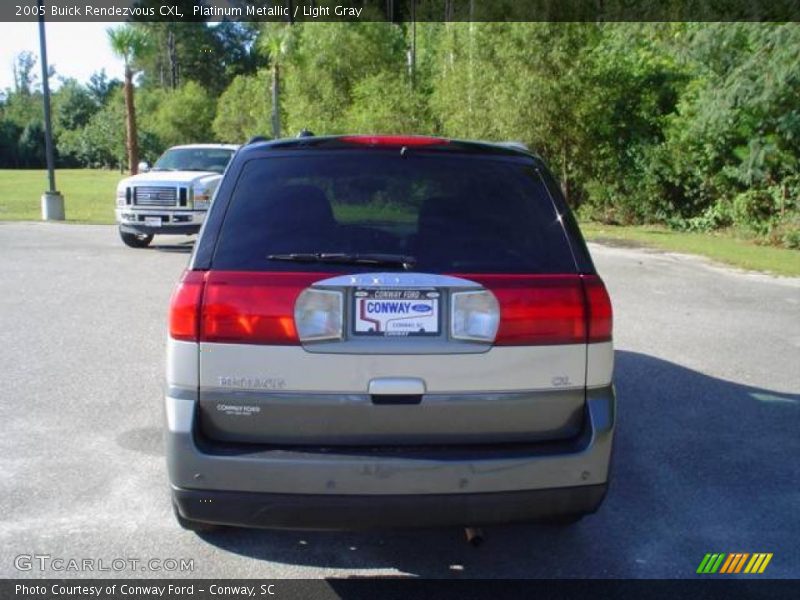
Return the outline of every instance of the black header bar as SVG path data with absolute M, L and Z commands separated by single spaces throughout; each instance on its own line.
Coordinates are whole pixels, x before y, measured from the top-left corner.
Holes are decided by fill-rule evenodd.
M 0 21 L 13 22 L 36 21 L 42 9 L 46 20 L 57 22 L 128 21 L 157 21 L 180 22 L 203 21 L 250 21 L 316 22 L 321 21 L 371 22 L 456 22 L 461 21 L 490 22 L 542 22 L 546 21 L 597 22 L 738 21 L 782 22 L 800 20 L 800 0 L 332 0 L 45 0 L 41 9 L 35 0 L 1 0 L 0 5 Z

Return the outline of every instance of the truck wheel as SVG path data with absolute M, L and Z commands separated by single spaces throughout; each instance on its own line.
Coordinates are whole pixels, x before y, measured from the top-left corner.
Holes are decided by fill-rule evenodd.
M 144 248 L 148 246 L 154 237 L 152 234 L 141 234 L 127 233 L 120 230 L 120 237 L 125 245 L 132 248 Z

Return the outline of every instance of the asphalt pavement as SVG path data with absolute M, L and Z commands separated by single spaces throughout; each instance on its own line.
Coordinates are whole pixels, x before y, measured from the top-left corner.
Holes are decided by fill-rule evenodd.
M 569 528 L 533 524 L 486 528 L 487 541 L 477 549 L 466 544 L 462 529 L 356 533 L 233 530 L 202 537 L 178 528 L 170 509 L 161 433 L 166 310 L 171 289 L 187 261 L 193 238 L 158 238 L 149 250 L 133 250 L 121 245 L 114 227 L 33 223 L 0 223 L 0 573 L 0 577 L 307 577 L 394 576 L 477 578 L 581 577 L 690 578 L 708 552 L 773 552 L 765 576 L 800 578 L 800 279 L 775 278 L 712 265 L 702 259 L 644 250 L 591 245 L 592 253 L 611 293 L 615 309 L 616 377 L 619 411 L 612 485 L 600 512 Z M 92 559 L 106 567 L 119 559 L 162 560 L 160 572 L 127 567 L 119 571 L 53 571 L 52 559 Z M 175 565 L 165 559 L 193 560 L 194 571 L 165 571 Z M 49 556 L 44 572 L 36 559 L 25 571 L 28 555 Z

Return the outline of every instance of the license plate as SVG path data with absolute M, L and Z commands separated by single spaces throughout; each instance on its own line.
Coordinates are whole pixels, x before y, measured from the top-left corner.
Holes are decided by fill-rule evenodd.
M 359 335 L 386 336 L 430 336 L 439 334 L 439 307 L 440 293 L 434 290 L 386 289 L 374 289 L 364 290 L 358 289 L 354 295 L 354 334 Z
M 146 226 L 157 227 L 161 227 L 162 225 L 162 221 L 161 217 L 145 217 L 144 221 Z

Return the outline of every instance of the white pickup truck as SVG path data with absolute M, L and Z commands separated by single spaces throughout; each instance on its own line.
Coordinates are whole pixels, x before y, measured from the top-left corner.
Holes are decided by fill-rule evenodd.
M 199 231 L 223 173 L 238 146 L 218 144 L 193 144 L 173 147 L 167 150 L 150 169 L 146 163 L 140 163 L 140 174 L 123 179 L 116 188 L 116 218 L 121 239 L 128 247 L 143 248 L 149 245 L 155 234 L 193 234 Z

